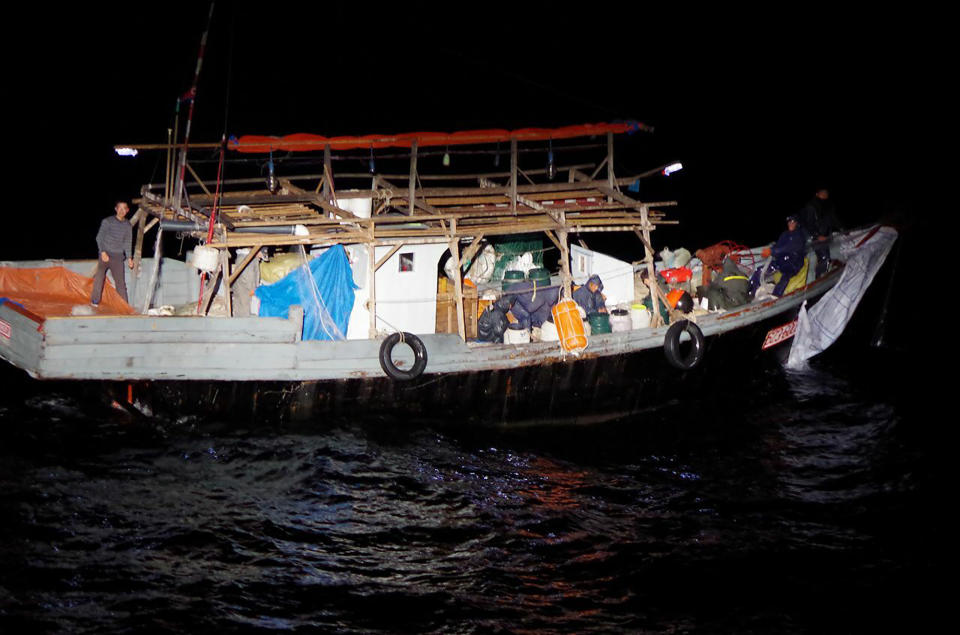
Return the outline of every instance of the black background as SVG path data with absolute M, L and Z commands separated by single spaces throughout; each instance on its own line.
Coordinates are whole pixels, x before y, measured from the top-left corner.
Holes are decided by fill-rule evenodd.
M 199 84 L 191 140 L 212 143 L 227 135 L 309 133 L 329 135 L 563 125 L 634 118 L 654 127 L 655 133 L 618 140 L 618 173 L 637 172 L 677 158 L 686 168 L 655 192 L 681 203 L 672 213 L 684 230 L 661 229 L 657 243 L 694 249 L 721 240 L 755 243 L 774 239 L 782 229 L 784 216 L 797 210 L 818 186 L 830 187 L 846 225 L 869 222 L 891 212 L 919 227 L 936 228 L 946 221 L 928 200 L 945 177 L 935 160 L 949 148 L 944 95 L 951 79 L 945 71 L 944 17 L 920 7 L 848 15 L 831 8 L 773 9 L 680 6 L 666 9 L 655 3 L 556 5 L 548 2 L 463 4 L 397 3 L 386 7 L 356 3 L 216 3 Z M 19 36 L 7 42 L 7 220 L 1 258 L 91 257 L 96 226 L 117 198 L 136 198 L 144 181 L 163 181 L 163 153 L 144 153 L 132 160 L 115 156 L 114 144 L 165 142 L 178 96 L 190 89 L 210 4 L 173 2 L 32 7 L 8 28 Z

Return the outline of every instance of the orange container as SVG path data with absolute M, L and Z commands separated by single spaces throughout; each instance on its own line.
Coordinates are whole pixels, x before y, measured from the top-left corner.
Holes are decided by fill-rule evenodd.
M 552 313 L 562 347 L 567 351 L 579 351 L 585 349 L 587 345 L 583 321 L 580 316 L 577 304 L 571 300 L 565 300 L 557 303 L 552 309 Z

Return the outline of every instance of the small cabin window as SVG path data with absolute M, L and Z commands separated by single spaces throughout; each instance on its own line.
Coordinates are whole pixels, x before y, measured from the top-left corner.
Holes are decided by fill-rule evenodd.
M 410 252 L 400 253 L 399 258 L 399 272 L 410 272 L 414 271 L 414 253 Z

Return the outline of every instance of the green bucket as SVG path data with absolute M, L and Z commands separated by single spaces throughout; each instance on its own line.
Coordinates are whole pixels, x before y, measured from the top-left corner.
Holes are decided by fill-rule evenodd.
M 518 270 L 508 270 L 504 272 L 502 287 L 503 291 L 509 291 L 513 289 L 518 282 L 525 280 L 525 272 Z
M 539 286 L 546 286 L 550 284 L 550 275 L 549 270 L 542 268 L 535 268 L 530 270 L 528 277 L 529 279 L 534 281 Z
M 606 313 L 598 313 L 592 313 L 587 316 L 587 320 L 590 326 L 592 336 L 593 335 L 611 333 L 612 331 L 609 319 L 609 315 Z

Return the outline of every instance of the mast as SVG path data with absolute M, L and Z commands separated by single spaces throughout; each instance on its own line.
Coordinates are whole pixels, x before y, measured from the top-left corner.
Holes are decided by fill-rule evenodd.
M 190 135 L 199 78 L 203 62 L 208 35 L 212 20 L 215 2 L 211 2 L 207 25 L 202 35 L 195 72 L 192 85 L 185 97 L 190 103 L 185 129 L 183 144 L 181 151 L 179 165 L 179 172 L 174 200 L 176 210 L 181 207 L 184 190 L 187 152 L 189 147 Z

